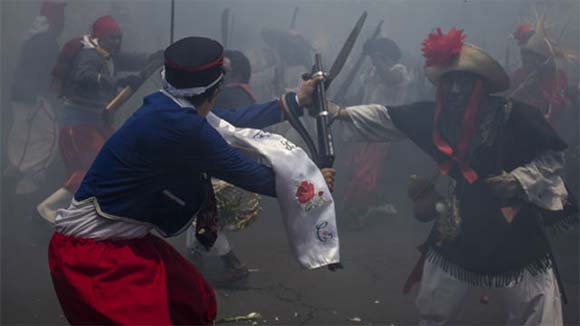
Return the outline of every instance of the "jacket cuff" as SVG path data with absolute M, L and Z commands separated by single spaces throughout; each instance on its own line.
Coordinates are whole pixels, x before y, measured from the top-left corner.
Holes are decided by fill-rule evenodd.
M 289 114 L 293 113 L 293 115 L 299 117 L 303 116 L 304 112 L 303 107 L 299 106 L 297 95 L 293 92 L 289 92 L 279 97 L 278 100 L 282 113 L 281 117 L 281 121 L 289 120 L 288 119 Z

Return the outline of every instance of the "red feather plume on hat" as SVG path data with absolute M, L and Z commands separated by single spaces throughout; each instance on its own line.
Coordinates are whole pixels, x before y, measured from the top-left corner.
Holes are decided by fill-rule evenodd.
M 427 38 L 422 43 L 422 51 L 423 55 L 426 59 L 425 67 L 436 66 L 445 66 L 450 64 L 452 59 L 453 59 L 459 54 L 464 43 L 463 41 L 466 37 L 462 30 L 457 30 L 456 28 L 452 28 L 447 34 L 443 34 L 440 28 L 437 28 L 436 33 L 430 33 Z
M 517 43 L 521 45 L 527 42 L 529 39 L 534 33 L 534 32 L 531 27 L 530 24 L 520 24 L 513 33 L 512 36 L 519 42 Z

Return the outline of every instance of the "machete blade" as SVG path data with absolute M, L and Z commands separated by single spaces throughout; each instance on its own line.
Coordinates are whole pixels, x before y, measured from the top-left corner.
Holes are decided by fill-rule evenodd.
M 344 66 L 354 46 L 363 27 L 367 17 L 367 12 L 365 11 L 360 17 L 348 37 L 335 60 L 331 67 L 329 72 L 325 83 L 325 87 L 328 88 L 332 82 L 338 75 Z

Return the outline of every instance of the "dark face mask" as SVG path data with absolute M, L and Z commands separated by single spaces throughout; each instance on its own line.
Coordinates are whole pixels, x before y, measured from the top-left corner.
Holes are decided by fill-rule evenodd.
M 451 72 L 446 74 L 442 78 L 441 85 L 443 89 L 443 111 L 445 112 L 456 114 L 463 112 L 467 107 L 470 98 L 479 77 L 475 74 L 464 72 Z
M 115 33 L 99 41 L 100 46 L 106 50 L 108 52 L 113 55 L 114 55 L 120 52 L 122 40 L 122 35 L 118 33 Z

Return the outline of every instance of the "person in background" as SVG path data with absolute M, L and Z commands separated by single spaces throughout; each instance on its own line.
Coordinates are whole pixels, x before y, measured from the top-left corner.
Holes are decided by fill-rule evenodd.
M 570 145 L 565 154 L 566 162 L 565 172 L 566 180 L 571 187 L 573 193 L 578 194 L 578 104 L 574 102 L 574 98 L 569 91 L 577 87 L 569 87 L 569 80 L 565 71 L 560 68 L 559 64 L 569 57 L 576 57 L 572 53 L 561 48 L 550 34 L 546 26 L 546 16 L 540 15 L 534 28 L 528 24 L 520 24 L 512 35 L 520 47 L 521 67 L 514 71 L 511 78 L 512 86 L 507 96 L 514 98 L 527 104 L 543 113 L 562 139 Z
M 557 65 L 558 60 L 563 59 L 563 54 L 549 35 L 545 26 L 545 17 L 540 15 L 534 31 L 529 24 L 520 24 L 512 35 L 520 47 L 521 67 L 514 71 L 511 78 L 512 86 L 508 96 L 523 102 L 539 110 L 544 114 L 557 131 L 561 130 L 566 118 L 566 114 L 570 109 L 570 102 L 565 95 L 568 85 L 568 79 L 564 71 L 560 70 Z
M 256 103 L 256 97 L 249 86 L 251 77 L 252 69 L 249 59 L 241 51 L 233 50 L 225 50 L 224 66 L 225 76 L 223 88 L 217 98 L 216 97 L 215 107 L 220 108 L 238 108 L 250 105 Z
M 378 190 L 381 174 L 385 174 L 384 167 L 390 148 L 390 144 L 369 142 L 349 144 L 350 156 L 349 166 L 352 172 L 350 179 L 346 187 L 343 203 L 347 203 L 346 212 L 353 228 L 360 228 L 366 225 L 368 217 L 375 214 L 393 214 L 397 212 L 393 204 L 387 202 L 384 194 L 380 194 Z M 406 97 L 407 89 L 413 78 L 406 66 L 400 63 L 401 51 L 396 42 L 388 38 L 379 38 L 366 41 L 363 48 L 364 54 L 368 55 L 372 62 L 371 69 L 365 78 L 359 97 L 363 103 L 380 103 L 386 105 L 401 105 Z
M 50 72 L 57 58 L 59 50 L 58 39 L 64 29 L 66 3 L 62 1 L 42 1 L 39 17 L 35 18 L 33 25 L 24 42 L 21 49 L 18 63 L 15 69 L 11 92 L 12 124 L 5 148 L 9 166 L 3 173 L 7 176 L 15 176 L 18 180 L 15 186 L 15 193 L 21 195 L 33 194 L 46 179 L 47 169 L 53 160 L 57 152 L 58 132 L 55 114 L 52 108 L 50 93 Z
M 139 54 L 121 52 L 122 32 L 116 21 L 110 16 L 102 16 L 96 20 L 92 26 L 91 34 L 76 38 L 64 45 L 53 72 L 63 104 L 59 145 L 66 171 L 66 179 L 63 186 L 41 203 L 37 208 L 40 214 L 49 221 L 53 220 L 57 209 L 66 207 L 101 147 L 113 132 L 112 123 L 112 112 L 106 110 L 107 104 L 116 97 L 123 88 L 128 86 L 135 90 L 140 86 L 144 78 L 139 71 L 152 61 L 159 61 L 160 52 L 150 56 Z M 120 75 L 123 71 L 130 71 L 134 74 Z

